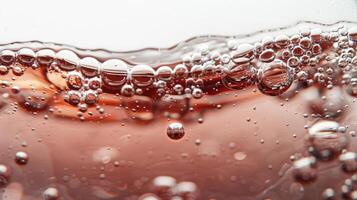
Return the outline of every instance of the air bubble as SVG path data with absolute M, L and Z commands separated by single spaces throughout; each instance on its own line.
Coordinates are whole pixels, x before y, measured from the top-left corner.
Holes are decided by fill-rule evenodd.
M 255 68 L 249 63 L 242 64 L 238 64 L 230 63 L 232 64 L 228 69 L 226 73 L 226 76 L 223 77 L 222 81 L 224 85 L 228 88 L 239 90 L 247 87 L 255 83 Z
M 54 51 L 50 49 L 40 49 L 36 54 L 36 59 L 37 63 L 41 66 L 50 66 L 53 62 L 55 59 L 55 57 L 56 55 Z
M 340 127 L 339 123 L 334 121 L 322 120 L 317 122 L 312 126 L 310 127 L 309 132 L 309 152 L 316 157 L 324 161 L 326 160 L 330 160 L 336 157 L 341 151 L 347 147 L 348 141 L 346 135 L 338 132 L 338 128 Z
M 3 50 L 2 52 L 1 50 L 0 57 L 0 61 L 2 65 L 4 65 L 8 66 L 14 63 L 16 56 L 15 58 L 15 53 L 13 51 L 9 50 Z
M 263 93 L 269 95 L 274 96 L 279 95 L 283 93 L 289 88 L 293 81 L 294 75 L 294 70 L 286 65 L 283 61 L 277 59 L 270 63 L 266 63 L 262 64 L 260 69 L 259 70 L 257 75 L 258 85 L 259 90 Z
M 27 164 L 27 163 L 29 159 L 29 157 L 27 153 L 22 151 L 20 151 L 15 154 L 15 159 L 16 163 L 20 165 L 23 165 Z
M 46 200 L 55 200 L 59 199 L 60 195 L 58 189 L 53 187 L 50 187 L 46 189 L 43 193 L 43 199 Z
M 177 122 L 176 122 L 169 124 L 169 125 L 167 129 L 167 134 L 169 137 L 170 138 L 174 140 L 178 140 L 182 138 L 185 134 L 184 128 L 182 124 Z
M 356 42 L 357 40 L 357 27 L 353 27 L 348 30 L 348 34 L 350 39 L 351 40 Z
M 132 81 L 136 86 L 140 87 L 144 87 L 149 86 L 154 82 L 155 72 L 150 66 L 146 65 L 135 65 L 131 70 L 131 77 Z
M 305 157 L 298 160 L 294 161 L 293 166 L 293 174 L 296 181 L 305 183 L 314 181 L 317 177 L 316 163 L 316 159 L 313 157 Z
M 265 62 L 270 62 L 274 60 L 275 58 L 275 54 L 274 50 L 270 49 L 267 49 L 265 50 L 261 53 L 259 57 L 260 61 Z
M 342 154 L 341 154 L 339 158 L 340 161 L 342 165 L 342 169 L 346 172 L 356 172 L 357 170 L 357 154 L 354 152 L 346 152 Z
M 4 186 L 8 185 L 9 182 L 12 174 L 12 170 L 7 166 L 2 164 L 0 164 L 0 187 L 4 187 Z
M 56 60 L 59 66 L 62 70 L 69 71 L 75 70 L 77 67 L 77 66 L 79 59 L 77 55 L 72 51 L 64 49 L 58 52 L 57 52 L 56 56 Z
M 171 68 L 167 66 L 163 66 L 159 67 L 156 71 L 156 76 L 158 80 L 168 81 L 171 80 L 172 76 L 172 72 L 173 73 Z
M 36 54 L 35 53 L 32 49 L 27 48 L 24 48 L 20 49 L 17 53 L 17 58 L 20 63 L 27 66 L 31 66 L 34 63 Z
M 101 66 L 100 71 L 104 86 L 110 89 L 117 90 L 119 89 L 119 86 L 123 85 L 127 80 L 128 71 L 128 67 L 126 63 L 118 59 L 112 59 L 105 61 Z
M 67 85 L 70 89 L 77 90 L 81 89 L 83 85 L 83 78 L 82 78 L 80 73 L 76 72 L 70 72 L 69 74 L 68 72 L 67 79 Z
M 83 75 L 87 77 L 92 77 L 97 76 L 99 72 L 100 62 L 96 59 L 92 57 L 86 57 L 80 60 L 78 65 Z
M 125 84 L 127 85 L 122 86 L 121 91 L 121 95 L 125 96 L 126 97 L 131 97 L 135 95 L 135 90 L 133 86 L 129 84 Z

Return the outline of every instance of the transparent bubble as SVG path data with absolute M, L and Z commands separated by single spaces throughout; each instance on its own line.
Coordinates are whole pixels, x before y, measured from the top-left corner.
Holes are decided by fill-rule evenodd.
M 313 157 L 305 157 L 294 161 L 293 166 L 293 175 L 296 181 L 306 183 L 314 181 L 317 177 L 316 163 L 316 159 Z
M 356 42 L 357 40 L 357 27 L 353 27 L 348 30 L 348 34 L 350 39 L 351 40 Z
M 173 71 L 173 75 L 177 78 L 183 78 L 187 77 L 188 71 L 187 67 L 181 64 L 177 64 L 179 65 L 176 65 Z
M 38 64 L 38 65 L 43 66 L 50 66 L 53 62 L 55 59 L 56 54 L 55 53 L 53 50 L 49 49 L 42 49 L 38 51 L 37 50 L 36 56 L 36 60 Z
M 58 200 L 60 196 L 60 194 L 57 188 L 51 187 L 47 188 L 43 193 L 43 199 L 46 200 Z
M 330 160 L 334 158 L 341 153 L 342 150 L 346 148 L 348 144 L 348 140 L 346 135 L 338 132 L 338 128 L 340 127 L 339 123 L 334 121 L 322 120 L 317 122 L 309 128 L 308 146 L 309 144 L 309 152 L 317 158 L 324 161 L 326 160 Z
M 258 87 L 261 92 L 265 94 L 274 96 L 279 95 L 283 93 L 289 88 L 293 81 L 294 77 L 294 70 L 286 65 L 283 61 L 277 59 L 270 63 L 264 63 L 259 67 L 262 67 L 258 70 L 257 79 L 258 83 Z
M 14 52 L 10 50 L 3 50 L 2 52 L 1 50 L 0 57 L 0 61 L 2 65 L 4 65 L 8 66 L 12 64 L 13 64 L 13 61 L 14 63 L 16 57 Z
M 172 72 L 173 73 L 171 68 L 167 66 L 163 66 L 159 67 L 156 71 L 156 76 L 158 80 L 168 81 L 171 80 L 172 76 Z
M 171 139 L 176 140 L 181 139 L 185 134 L 184 128 L 182 124 L 177 122 L 176 122 L 169 124 L 169 125 L 167 129 L 167 134 Z
M 274 60 L 275 58 L 275 54 L 274 50 L 270 49 L 265 49 L 259 56 L 260 61 L 265 62 L 270 62 Z
M 334 190 L 335 189 L 329 188 L 328 188 L 324 190 L 322 194 L 322 196 L 323 200 L 335 200 L 336 198 L 336 194 Z
M 196 99 L 200 99 L 203 95 L 203 91 L 202 90 L 198 88 L 194 88 L 192 91 L 192 96 Z
M 135 90 L 133 86 L 129 84 L 124 84 L 126 85 L 122 86 L 121 91 L 121 95 L 122 95 L 126 97 L 131 97 L 135 95 Z
M 144 87 L 149 86 L 154 82 L 155 72 L 152 67 L 151 67 L 147 65 L 135 65 L 131 70 L 131 77 L 133 84 L 139 87 Z
M 100 72 L 103 82 L 104 86 L 110 89 L 119 89 L 119 86 L 123 85 L 127 80 L 128 71 L 128 67 L 126 63 L 118 59 L 111 59 L 106 61 L 102 64 L 100 68 Z
M 12 170 L 7 166 L 2 164 L 0 164 L 0 187 L 2 187 L 6 186 L 9 182 L 12 174 Z
M 227 87 L 232 89 L 236 89 L 237 90 L 245 88 L 255 83 L 255 68 L 249 63 L 241 64 L 237 64 L 231 63 L 231 64 L 228 69 L 225 76 L 222 79 L 223 84 Z
M 282 48 L 286 46 L 290 43 L 290 40 L 288 36 L 286 35 L 278 35 L 275 39 L 275 45 L 280 48 Z
M 346 172 L 356 172 L 357 170 L 357 154 L 354 152 L 345 152 L 339 156 L 339 159 L 342 165 L 342 169 Z
M 36 56 L 35 52 L 31 49 L 27 48 L 24 48 L 20 49 L 17 53 L 17 58 L 20 63 L 27 66 L 31 66 L 34 63 Z
M 22 151 L 20 151 L 16 153 L 15 156 L 15 160 L 17 164 L 23 165 L 27 164 L 27 163 L 29 159 L 29 157 L 27 153 Z
M 68 72 L 66 83 L 67 81 L 67 85 L 70 89 L 77 90 L 81 89 L 83 85 L 83 79 L 80 73 L 76 72 L 70 72 L 69 74 Z
M 197 185 L 193 182 L 186 181 L 184 182 L 180 182 L 173 188 L 174 194 L 178 195 L 179 196 L 184 198 L 185 199 L 196 199 L 198 195 L 198 189 Z
M 98 60 L 92 57 L 86 57 L 80 60 L 78 65 L 83 75 L 87 77 L 92 77 L 97 76 L 99 72 L 99 68 L 101 64 Z
M 81 99 L 81 93 L 80 93 L 77 91 L 68 91 L 67 95 L 65 96 L 65 100 L 72 105 L 76 105 L 80 103 Z
M 60 50 L 56 55 L 56 60 L 59 66 L 62 70 L 69 71 L 75 70 L 77 68 L 78 60 L 79 62 L 79 57 L 72 51 L 64 49 L 65 50 Z
M 254 46 L 250 44 L 240 44 L 236 50 L 231 52 L 231 55 L 232 61 L 238 64 L 241 64 L 246 63 L 250 61 L 254 58 Z

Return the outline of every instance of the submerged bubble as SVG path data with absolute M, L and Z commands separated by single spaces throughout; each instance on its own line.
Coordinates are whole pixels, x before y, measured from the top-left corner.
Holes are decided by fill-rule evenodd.
M 53 187 L 50 187 L 46 189 L 43 193 L 43 199 L 46 200 L 55 200 L 59 199 L 60 195 L 58 189 Z
M 334 158 L 339 154 L 340 154 L 342 150 L 346 148 L 348 144 L 348 140 L 345 134 L 338 133 L 338 128 L 340 127 L 339 123 L 333 121 L 321 120 L 314 124 L 309 130 L 308 145 L 309 143 L 309 152 L 313 155 L 319 159 L 324 160 L 330 160 Z
M 357 170 L 357 154 L 354 152 L 346 152 L 342 154 L 341 154 L 339 158 L 340 161 L 342 165 L 342 169 L 346 172 L 356 172 Z
M 274 96 L 279 95 L 283 93 L 289 88 L 293 81 L 294 75 L 294 70 L 286 65 L 283 61 L 277 59 L 270 63 L 265 63 L 261 65 L 257 75 L 258 85 L 259 90 L 263 93 L 265 94 Z
M 181 139 L 184 135 L 185 133 L 184 128 L 182 124 L 177 122 L 176 122 L 169 124 L 169 125 L 167 129 L 167 134 L 171 139 L 176 140 Z
M 0 164 L 0 187 L 4 187 L 5 186 L 9 183 L 12 173 L 11 169 L 7 166 L 2 164 Z
M 23 165 L 27 164 L 27 163 L 29 159 L 29 157 L 27 153 L 22 151 L 20 151 L 16 153 L 15 156 L 15 160 L 17 164 Z
M 309 182 L 314 181 L 317 177 L 316 163 L 316 159 L 313 157 L 305 157 L 298 160 L 294 161 L 293 166 L 293 174 L 295 179 L 300 182 Z
M 254 84 L 255 80 L 255 68 L 250 63 L 240 64 L 236 64 L 232 63 L 232 64 L 228 69 L 226 75 L 222 79 L 223 84 L 227 87 L 233 89 L 239 90 Z

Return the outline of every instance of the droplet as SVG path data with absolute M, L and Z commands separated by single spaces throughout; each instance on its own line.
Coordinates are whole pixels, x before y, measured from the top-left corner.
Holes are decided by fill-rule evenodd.
M 169 124 L 169 125 L 167 129 L 167 134 L 171 139 L 176 140 L 181 139 L 184 135 L 185 133 L 184 128 L 182 124 L 177 122 L 176 122 Z

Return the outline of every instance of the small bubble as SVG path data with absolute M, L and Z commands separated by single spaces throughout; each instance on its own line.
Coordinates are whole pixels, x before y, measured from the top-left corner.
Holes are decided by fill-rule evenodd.
M 7 166 L 2 164 L 0 164 L 0 187 L 4 187 L 5 186 L 9 183 L 12 173 L 11 169 Z
M 44 200 L 55 200 L 59 199 L 60 195 L 58 189 L 53 187 L 51 187 L 47 188 L 43 193 L 43 196 Z
M 244 160 L 247 156 L 248 155 L 244 152 L 237 152 L 234 154 L 234 158 L 239 161 L 240 161 Z
M 167 134 L 171 139 L 176 140 L 181 139 L 184 135 L 185 133 L 184 128 L 182 124 L 177 122 L 176 122 L 169 124 L 169 125 L 167 129 Z
M 20 151 L 15 154 L 15 159 L 16 163 L 20 165 L 24 165 L 28 163 L 29 157 L 27 153 L 25 152 Z
M 357 170 L 357 154 L 354 152 L 346 152 L 342 154 L 341 154 L 339 158 L 339 159 L 342 164 L 342 169 L 346 172 L 356 172 Z

